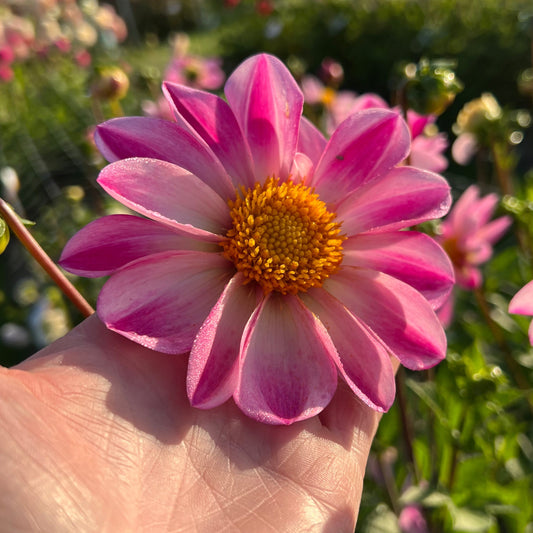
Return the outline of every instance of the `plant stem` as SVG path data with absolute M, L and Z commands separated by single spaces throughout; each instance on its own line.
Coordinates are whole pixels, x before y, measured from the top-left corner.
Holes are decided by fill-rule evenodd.
M 454 442 L 452 446 L 452 455 L 449 474 L 447 482 L 447 487 L 449 492 L 451 492 L 455 482 L 460 450 L 458 442 Z M 465 402 L 462 407 L 458 430 L 458 439 L 461 439 L 465 427 L 468 410 L 470 406 Z
M 413 443 L 413 431 L 407 411 L 407 405 L 405 393 L 405 370 L 400 366 L 396 376 L 396 394 L 401 422 L 402 433 L 407 459 L 412 466 L 412 471 L 415 483 L 418 483 L 419 477 L 417 466 L 415 461 L 412 443 Z
M 41 266 L 66 296 L 85 317 L 92 315 L 94 310 L 50 258 L 20 220 L 12 208 L 0 197 L 0 214 L 4 219 L 12 231 L 32 256 Z

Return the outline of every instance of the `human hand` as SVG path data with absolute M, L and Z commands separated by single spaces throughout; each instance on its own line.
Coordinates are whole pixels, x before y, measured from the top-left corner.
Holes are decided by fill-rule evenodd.
M 161 354 L 144 348 L 106 329 L 94 315 L 62 338 L 13 369 L 0 368 L 0 459 L 3 471 L 0 480 L 0 521 L 2 531 L 91 532 L 235 531 L 260 532 L 319 531 L 340 533 L 353 531 L 359 506 L 366 461 L 380 415 L 361 403 L 342 381 L 332 402 L 319 416 L 288 426 L 268 426 L 248 418 L 230 401 L 217 408 L 205 411 L 190 407 L 185 391 L 187 357 Z

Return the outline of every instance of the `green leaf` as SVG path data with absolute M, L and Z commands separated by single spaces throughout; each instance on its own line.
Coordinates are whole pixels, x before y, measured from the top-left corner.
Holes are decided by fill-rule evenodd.
M 9 242 L 10 236 L 9 228 L 7 224 L 4 219 L 0 217 L 0 254 L 3 253 L 7 246 Z
M 371 513 L 361 528 L 361 533 L 401 533 L 396 515 L 384 504 L 380 504 L 373 513 Z
M 465 508 L 458 508 L 452 507 L 450 512 L 453 522 L 454 532 L 475 533 L 483 533 L 489 530 L 489 529 L 493 524 L 493 518 L 489 515 L 476 511 Z
M 447 418 L 446 414 L 438 404 L 436 398 L 435 384 L 431 382 L 419 382 L 413 379 L 408 378 L 406 381 L 406 385 L 434 412 L 443 425 L 447 425 Z

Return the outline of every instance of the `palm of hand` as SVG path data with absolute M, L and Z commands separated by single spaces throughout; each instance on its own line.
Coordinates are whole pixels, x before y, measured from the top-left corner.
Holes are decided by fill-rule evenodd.
M 68 335 L 12 370 L 0 369 L 0 460 L 4 471 L 0 479 L 0 521 L 8 531 L 88 532 L 171 531 L 299 531 L 353 531 L 370 443 L 378 423 L 378 415 L 357 401 L 351 392 L 340 386 L 334 400 L 320 416 L 288 427 L 267 426 L 247 418 L 230 402 L 209 412 L 191 408 L 185 394 L 186 356 L 167 356 L 143 348 L 105 329 L 95 316 L 90 318 Z

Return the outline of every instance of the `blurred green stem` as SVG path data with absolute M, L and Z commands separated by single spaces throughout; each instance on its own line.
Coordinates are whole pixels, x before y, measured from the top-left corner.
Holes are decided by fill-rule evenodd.
M 463 436 L 467 416 L 470 405 L 468 402 L 463 402 L 460 418 L 457 430 L 458 432 L 458 437 L 454 441 L 452 447 L 452 456 L 450 465 L 450 469 L 447 481 L 447 487 L 449 492 L 451 493 L 455 482 L 457 469 L 459 458 L 460 445 L 459 440 L 467 441 L 467 439 Z
M 413 432 L 411 422 L 408 415 L 405 391 L 405 370 L 400 365 L 396 377 L 396 394 L 401 422 L 402 435 L 403 437 L 405 452 L 412 469 L 412 473 L 416 484 L 418 484 L 419 478 L 418 469 L 415 460 L 413 449 Z
M 0 215 L 4 218 L 10 229 L 17 237 L 23 245 L 47 273 L 66 296 L 85 317 L 92 315 L 94 310 L 50 258 L 20 220 L 12 208 L 0 197 Z
M 504 153 L 501 144 L 493 141 L 490 146 L 491 153 L 493 158 L 494 166 L 497 178 L 503 195 L 507 195 L 514 196 L 514 189 L 509 161 L 509 154 Z

